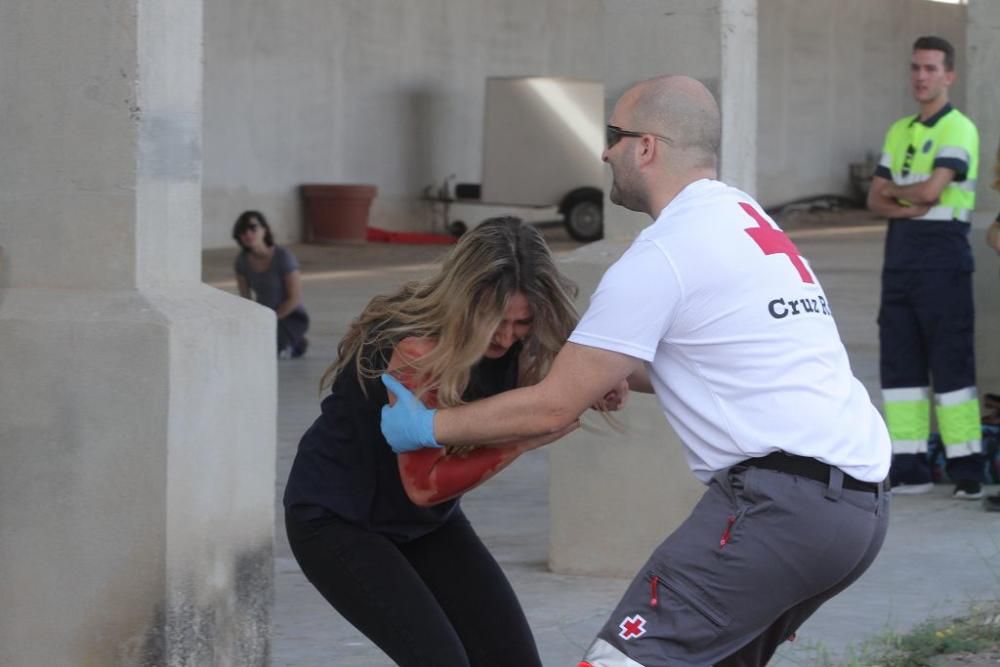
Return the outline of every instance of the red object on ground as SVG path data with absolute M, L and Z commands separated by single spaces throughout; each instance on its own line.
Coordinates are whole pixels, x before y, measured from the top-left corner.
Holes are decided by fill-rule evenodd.
M 456 237 L 445 234 L 422 233 L 416 232 L 397 232 L 368 227 L 365 239 L 369 242 L 377 242 L 411 244 L 437 244 L 442 245 L 453 244 L 457 241 Z

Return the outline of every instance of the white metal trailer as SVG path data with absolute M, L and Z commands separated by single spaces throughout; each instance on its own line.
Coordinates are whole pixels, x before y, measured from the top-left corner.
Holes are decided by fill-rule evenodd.
M 565 77 L 493 77 L 487 79 L 484 118 L 481 183 L 458 183 L 452 193 L 447 186 L 427 197 L 443 203 L 471 203 L 508 207 L 550 208 L 561 216 L 569 234 L 577 240 L 592 241 L 603 237 L 603 195 L 604 171 L 601 159 L 604 137 L 604 88 L 601 82 Z M 447 205 L 444 213 L 449 229 L 457 231 L 465 227 L 464 221 L 449 220 Z

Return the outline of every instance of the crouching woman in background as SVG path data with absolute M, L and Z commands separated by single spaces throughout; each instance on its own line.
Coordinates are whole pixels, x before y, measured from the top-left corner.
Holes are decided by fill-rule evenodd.
M 309 343 L 305 335 L 309 326 L 309 318 L 302 304 L 301 293 L 301 281 L 298 261 L 290 250 L 275 244 L 271 230 L 263 214 L 257 211 L 246 211 L 237 218 L 231 235 L 241 249 L 235 260 L 234 268 L 240 295 L 270 308 L 277 313 L 277 353 L 280 358 L 297 358 L 304 354 Z

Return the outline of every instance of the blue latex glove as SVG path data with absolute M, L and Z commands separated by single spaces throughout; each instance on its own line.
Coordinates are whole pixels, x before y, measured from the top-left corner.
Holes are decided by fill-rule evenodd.
M 398 380 L 387 373 L 380 377 L 386 388 L 396 396 L 396 403 L 391 407 L 387 404 L 381 409 L 381 431 L 393 451 L 398 454 L 427 447 L 441 447 L 434 438 L 433 421 L 436 409 L 427 408 Z

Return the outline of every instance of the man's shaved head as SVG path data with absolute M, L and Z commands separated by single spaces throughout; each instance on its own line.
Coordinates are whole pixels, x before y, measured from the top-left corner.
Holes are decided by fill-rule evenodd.
M 721 141 L 721 120 L 718 105 L 709 90 L 697 80 L 686 76 L 663 76 L 640 82 L 631 88 L 623 95 L 622 102 L 626 105 L 631 127 L 662 134 L 670 138 L 672 147 L 691 156 L 691 167 L 715 167 Z
M 609 120 L 609 142 L 601 158 L 610 165 L 613 177 L 609 197 L 612 202 L 634 211 L 644 212 L 655 218 L 662 210 L 685 186 L 699 179 L 717 179 L 717 166 L 721 137 L 721 120 L 718 105 L 706 87 L 695 79 L 684 76 L 664 76 L 643 81 L 629 88 L 617 102 Z M 614 128 L 622 130 L 617 135 Z

